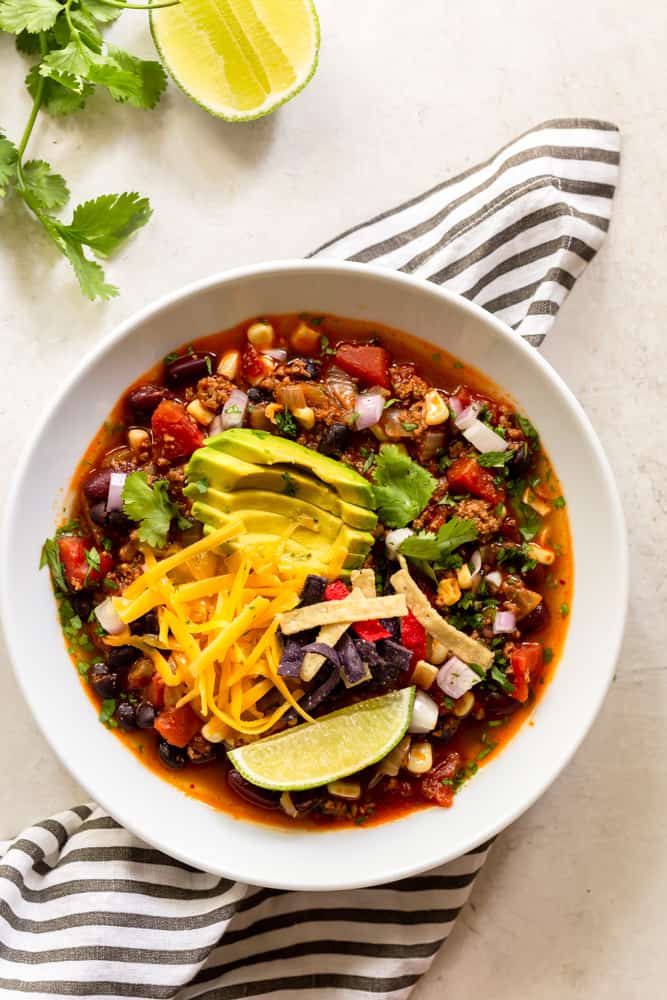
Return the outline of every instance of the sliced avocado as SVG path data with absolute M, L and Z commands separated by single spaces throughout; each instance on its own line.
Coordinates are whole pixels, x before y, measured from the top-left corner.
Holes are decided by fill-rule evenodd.
M 261 465 L 289 464 L 297 466 L 310 472 L 319 479 L 331 486 L 342 499 L 369 509 L 375 508 L 372 487 L 359 473 L 340 462 L 287 439 L 274 435 L 269 432 L 244 428 L 233 428 L 207 440 L 207 446 L 234 456 L 244 461 Z
M 205 447 L 194 452 L 185 472 L 189 483 L 184 492 L 193 500 L 202 499 L 206 485 L 223 492 L 239 490 L 259 490 L 296 497 L 333 514 L 354 528 L 372 531 L 377 523 L 377 515 L 367 508 L 348 502 L 318 479 L 293 466 L 280 465 L 266 466 L 254 465 L 228 453 Z

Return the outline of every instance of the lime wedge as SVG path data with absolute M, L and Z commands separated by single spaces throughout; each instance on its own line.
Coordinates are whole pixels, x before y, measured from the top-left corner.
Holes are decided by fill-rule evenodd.
M 411 718 L 416 688 L 409 687 L 349 706 L 318 719 L 230 751 L 228 756 L 235 768 L 250 782 L 263 788 L 274 790 L 302 790 L 324 785 L 357 772 L 382 759 L 397 745 L 406 733 Z
M 248 120 L 266 115 L 297 94 L 311 78 L 316 68 L 319 46 L 319 23 L 312 0 L 182 0 L 178 5 L 152 10 L 150 14 L 151 31 L 160 56 L 177 84 L 186 94 L 212 114 L 231 121 Z

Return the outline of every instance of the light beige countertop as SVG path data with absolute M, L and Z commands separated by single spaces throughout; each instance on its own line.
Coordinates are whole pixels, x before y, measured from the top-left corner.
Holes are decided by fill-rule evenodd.
M 536 805 L 499 839 L 448 944 L 416 992 L 417 1000 L 435 1000 L 454 990 L 458 998 L 501 1000 L 637 1000 L 665 995 L 665 888 L 667 884 L 667 589 L 666 306 L 667 186 L 665 182 L 667 99 L 664 69 L 667 10 L 655 0 L 642 3 L 520 0 L 444 4 L 441 0 L 318 0 L 324 38 L 319 71 L 302 95 L 271 118 L 244 126 L 221 123 L 190 105 L 172 85 L 158 110 L 145 114 L 95 98 L 83 115 L 37 127 L 30 155 L 45 157 L 66 176 L 78 201 L 101 192 L 136 189 L 152 197 L 154 219 L 107 268 L 122 297 L 106 305 L 90 305 L 19 205 L 0 207 L 0 496 L 33 423 L 80 354 L 140 306 L 190 280 L 233 265 L 303 254 L 345 228 L 470 166 L 540 120 L 573 115 L 611 119 L 623 130 L 622 170 L 610 235 L 563 309 L 543 351 L 580 399 L 596 428 L 617 475 L 629 524 L 632 578 L 628 628 L 614 684 L 596 724 L 570 766 Z M 37 731 L 0 649 L 0 838 L 16 833 L 24 824 L 87 798 L 57 762 Z M 29 109 L 20 85 L 25 69 L 3 35 L 0 50 L 3 79 L 0 119 L 11 137 L 20 134 Z M 126 13 L 115 30 L 131 50 L 148 55 L 152 48 L 143 15 Z M 600 602 L 610 581 L 600 579 Z

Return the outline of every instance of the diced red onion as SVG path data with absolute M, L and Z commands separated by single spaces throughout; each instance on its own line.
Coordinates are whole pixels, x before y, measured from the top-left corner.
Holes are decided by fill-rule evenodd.
M 384 397 L 378 392 L 371 390 L 368 393 L 358 394 L 355 401 L 354 409 L 358 416 L 354 424 L 354 429 L 359 431 L 367 429 L 378 423 L 382 417 L 384 409 Z
M 435 701 L 423 691 L 416 691 L 411 721 L 407 730 L 411 733 L 427 733 L 433 731 L 437 724 L 439 713 L 438 707 Z
M 438 431 L 427 431 L 424 436 L 420 454 L 423 461 L 427 461 L 434 457 L 440 449 L 444 446 L 445 438 L 444 432 Z
M 455 421 L 457 428 L 463 431 L 474 423 L 478 414 L 482 408 L 482 404 L 476 400 L 463 410 L 457 417 Z
M 436 680 L 437 684 L 446 695 L 454 699 L 458 699 L 482 679 L 471 668 L 456 656 L 452 656 L 440 667 Z
M 222 418 L 223 417 L 219 414 L 214 417 L 214 418 L 208 428 L 207 437 L 211 437 L 220 434 L 224 429 Z
M 486 583 L 492 587 L 493 590 L 498 589 L 502 585 L 503 579 L 501 573 L 497 570 L 495 570 L 486 574 L 484 579 Z
M 450 408 L 457 418 L 462 412 L 464 408 L 462 403 L 458 397 L 454 395 L 449 397 L 449 404 Z
M 107 598 L 95 608 L 94 613 L 99 623 L 106 632 L 111 635 L 116 635 L 121 633 L 128 628 L 121 620 L 113 605 L 111 597 Z
M 280 363 L 285 363 L 287 359 L 287 351 L 283 349 L 275 348 L 277 349 L 268 349 L 261 352 L 264 355 L 272 358 Z
M 463 429 L 463 436 L 479 451 L 483 453 L 494 451 L 505 451 L 508 447 L 508 442 L 491 428 L 479 420 L 476 419 Z
M 481 571 L 482 565 L 482 558 L 480 550 L 475 550 L 472 555 L 470 561 L 470 568 L 471 574 L 473 578 L 477 576 Z
M 248 404 L 248 397 L 246 393 L 238 389 L 233 389 L 223 407 L 222 416 L 222 424 L 223 430 L 242 426 L 247 408 Z
M 514 612 L 508 611 L 496 611 L 493 627 L 494 634 L 508 633 L 513 631 L 516 627 L 516 616 Z
M 106 505 L 107 512 L 118 511 L 122 511 L 122 496 L 123 490 L 127 476 L 127 473 L 112 472 L 110 477 Z
M 400 546 L 406 539 L 414 534 L 413 530 L 409 528 L 401 528 L 387 532 L 385 539 L 385 543 L 387 554 L 390 559 L 397 559 Z

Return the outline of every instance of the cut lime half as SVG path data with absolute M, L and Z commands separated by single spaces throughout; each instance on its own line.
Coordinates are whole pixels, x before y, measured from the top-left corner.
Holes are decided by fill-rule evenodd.
M 416 688 L 409 687 L 349 706 L 318 719 L 230 751 L 228 757 L 234 766 L 248 781 L 262 788 L 283 791 L 307 789 L 324 785 L 357 772 L 381 760 L 397 745 L 406 733 L 411 718 Z
M 319 23 L 312 0 L 181 0 L 177 5 L 152 10 L 150 14 L 151 31 L 160 56 L 178 86 L 191 98 L 212 114 L 231 121 L 249 120 L 268 114 L 297 94 L 311 78 L 316 68 L 319 48 Z

